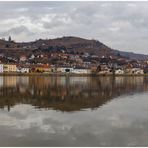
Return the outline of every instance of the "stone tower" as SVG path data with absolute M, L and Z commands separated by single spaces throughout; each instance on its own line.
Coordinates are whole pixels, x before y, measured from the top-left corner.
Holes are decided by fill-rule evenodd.
M 8 41 L 11 42 L 11 36 L 9 36 Z

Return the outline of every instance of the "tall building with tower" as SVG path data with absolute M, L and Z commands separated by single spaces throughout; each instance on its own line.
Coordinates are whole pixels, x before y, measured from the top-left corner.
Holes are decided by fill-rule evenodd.
M 11 36 L 9 36 L 8 41 L 11 42 Z

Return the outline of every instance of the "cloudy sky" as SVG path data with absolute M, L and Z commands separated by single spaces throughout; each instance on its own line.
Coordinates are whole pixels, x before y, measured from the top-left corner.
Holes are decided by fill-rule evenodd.
M 65 36 L 75 36 L 82 37 L 90 39 L 96 39 L 115 49 L 140 53 L 148 54 L 147 45 L 148 47 L 148 2 L 50 2 L 29 2 L 0 2 L 0 37 L 3 38 L 3 37 L 7 38 L 10 34 L 15 41 L 30 41 L 35 40 L 41 38 L 53 38 Z

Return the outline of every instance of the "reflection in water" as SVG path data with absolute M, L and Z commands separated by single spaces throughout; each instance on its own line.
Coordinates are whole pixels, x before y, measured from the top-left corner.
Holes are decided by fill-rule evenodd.
M 73 111 L 90 108 L 94 109 L 104 104 L 112 99 L 121 95 L 130 94 L 128 93 L 147 91 L 148 89 L 148 78 L 142 77 L 114 77 L 116 78 L 108 77 L 51 77 L 27 77 L 8 76 L 4 77 L 0 77 L 0 107 L 2 108 L 7 107 L 9 111 L 10 108 L 17 104 L 30 104 L 38 108 L 51 108 L 56 110 L 67 111 Z
M 148 77 L 67 77 L 52 77 L 38 76 L 34 77 L 10 76 L 0 77 L 0 146 L 148 146 L 147 138 L 148 136 L 147 129 L 148 131 L 148 102 L 147 98 L 148 92 Z

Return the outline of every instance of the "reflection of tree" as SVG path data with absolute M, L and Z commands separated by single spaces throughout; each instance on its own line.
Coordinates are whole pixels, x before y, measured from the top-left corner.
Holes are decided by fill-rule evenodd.
M 25 104 L 30 104 L 38 108 L 52 108 L 57 110 L 66 111 L 74 111 L 82 109 L 90 108 L 94 109 L 101 106 L 109 101 L 115 97 L 133 92 L 140 92 L 148 90 L 148 78 L 142 77 L 54 77 L 56 76 L 50 77 L 41 76 L 31 77 L 16 77 L 3 77 L 3 87 L 1 84 L 0 91 L 0 107 L 2 108 L 7 107 L 9 111 L 14 105 L 22 103 Z M 9 80 L 11 80 L 9 85 Z

